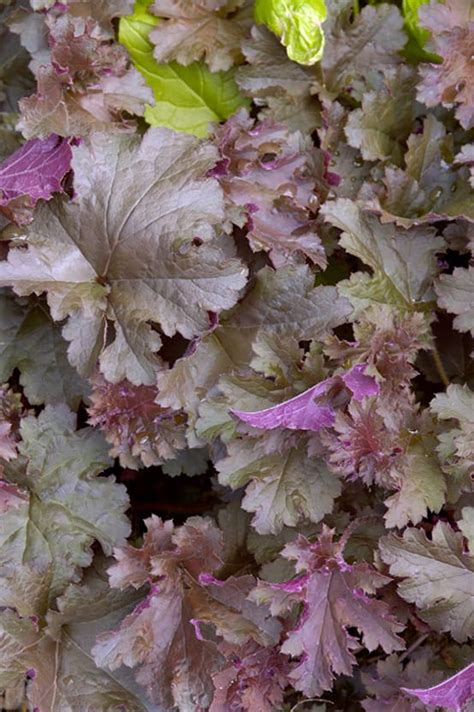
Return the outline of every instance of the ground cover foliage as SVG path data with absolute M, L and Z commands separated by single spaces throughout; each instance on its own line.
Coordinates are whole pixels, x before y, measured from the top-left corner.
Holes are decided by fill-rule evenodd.
M 474 163 L 473 6 L 469 0 L 387 2 L 246 0 L 0 0 L 0 684 L 4 709 L 46 712 L 412 712 L 472 709 L 474 608 L 474 368 L 473 167 Z

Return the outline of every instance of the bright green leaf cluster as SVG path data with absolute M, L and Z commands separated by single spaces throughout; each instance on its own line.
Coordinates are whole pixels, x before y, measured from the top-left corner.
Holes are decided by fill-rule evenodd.
M 225 120 L 241 107 L 249 103 L 240 94 L 234 79 L 233 71 L 211 73 L 203 63 L 197 61 L 186 67 L 175 62 L 160 65 L 153 56 L 153 46 L 147 36 L 160 20 L 147 10 L 151 0 L 136 0 L 134 14 L 121 18 L 119 29 L 119 40 L 127 49 L 136 68 L 143 76 L 153 91 L 156 102 L 154 106 L 146 105 L 144 119 L 152 126 L 163 126 L 203 137 L 207 135 L 209 123 Z
M 405 52 L 408 59 L 416 62 L 420 61 L 439 62 L 440 60 L 437 55 L 426 51 L 424 47 L 430 36 L 430 32 L 420 25 L 418 11 L 421 6 L 428 3 L 430 0 L 402 0 L 402 8 L 405 21 L 405 26 L 409 36 L 409 40 Z
M 322 29 L 322 23 L 326 18 L 327 12 L 324 0 L 255 0 L 255 18 L 257 23 L 264 24 L 273 32 L 280 37 L 290 59 L 304 65 L 313 65 L 321 59 L 324 47 L 324 33 Z

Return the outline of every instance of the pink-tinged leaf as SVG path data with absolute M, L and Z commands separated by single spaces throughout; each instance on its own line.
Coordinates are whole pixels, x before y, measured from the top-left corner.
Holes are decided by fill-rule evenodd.
M 18 508 L 28 501 L 28 495 L 20 489 L 14 484 L 12 484 L 3 480 L 0 480 L 0 514 L 4 514 L 9 510 Z
M 405 692 L 416 697 L 425 704 L 432 705 L 457 712 L 461 712 L 465 703 L 474 698 L 474 663 L 472 663 L 443 682 L 435 686 L 424 689 L 420 689 L 400 688 Z
M 27 142 L 0 165 L 0 211 L 18 223 L 23 224 L 30 222 L 32 218 L 32 210 L 40 199 L 49 200 L 55 192 L 62 192 L 62 181 L 70 169 L 72 154 L 69 142 L 53 134 L 45 139 L 33 139 Z
M 248 229 L 247 237 L 254 252 L 267 251 L 275 268 L 292 263 L 303 255 L 323 269 L 327 266 L 327 256 L 319 233 L 320 227 L 314 216 L 315 209 L 327 196 L 329 184 L 324 153 L 296 132 L 289 131 L 287 126 L 272 121 L 254 122 L 243 109 L 217 130 L 216 136 L 221 158 L 214 171 L 223 189 L 230 208 L 232 221 L 240 226 L 246 223 Z
M 16 448 L 16 443 L 12 437 L 11 430 L 12 428 L 11 423 L 5 422 L 0 422 L 0 457 L 5 460 L 10 460 L 15 457 L 17 453 Z
M 114 670 L 124 665 L 134 669 L 137 682 L 145 688 L 150 699 L 165 710 L 208 710 L 213 694 L 212 674 L 217 673 L 223 660 L 216 646 L 216 637 L 232 645 L 241 646 L 254 641 L 257 646 L 276 646 L 281 634 L 281 622 L 271 616 L 269 608 L 247 599 L 257 580 L 251 575 L 231 576 L 225 580 L 216 579 L 211 572 L 223 567 L 223 533 L 210 519 L 191 517 L 181 526 L 175 526 L 172 521 L 165 522 L 153 515 L 146 523 L 147 529 L 140 549 L 129 545 L 114 550 L 116 564 L 108 570 L 111 587 L 120 589 L 150 587 L 141 603 L 117 626 L 98 637 L 93 652 L 97 665 Z M 209 627 L 213 630 L 212 639 L 206 638 Z
M 378 385 L 373 377 L 364 374 L 365 368 L 366 368 L 364 364 L 359 364 L 349 370 L 346 374 L 342 375 L 342 378 L 346 386 L 352 391 L 353 397 L 357 400 L 362 400 L 364 397 L 377 395 L 379 391 Z
M 293 608 L 294 604 L 303 604 L 296 626 L 289 630 L 287 637 L 281 648 L 281 652 L 300 660 L 289 675 L 294 687 L 308 696 L 319 696 L 322 691 L 331 689 L 335 676 L 341 674 L 350 675 L 356 662 L 354 652 L 360 649 L 360 640 L 349 631 L 355 627 L 360 633 L 364 647 L 371 652 L 379 646 L 387 652 L 403 649 L 404 643 L 398 634 L 403 630 L 403 626 L 389 611 L 388 604 L 375 598 L 376 590 L 390 581 L 367 563 L 348 564 L 342 557 L 343 539 L 338 542 L 333 541 L 334 531 L 325 527 L 315 544 L 300 534 L 297 540 L 286 545 L 281 554 L 286 558 L 295 561 L 296 572 L 302 575 L 283 583 L 271 583 L 261 582 L 251 595 L 256 602 L 268 604 L 273 615 L 280 615 Z
M 260 411 L 250 412 L 231 410 L 230 412 L 244 422 L 254 427 L 268 430 L 280 427 L 285 427 L 290 429 L 318 431 L 325 427 L 330 427 L 334 422 L 336 411 L 336 406 L 347 403 L 351 396 L 347 391 L 351 391 L 353 399 L 360 400 L 366 396 L 377 395 L 378 387 L 374 378 L 364 375 L 366 365 L 360 364 L 343 374 L 326 379 L 301 394 L 275 406 Z M 347 398 L 341 400 L 341 394 L 345 389 Z
M 147 467 L 161 464 L 176 457 L 177 453 L 186 447 L 185 432 L 185 419 L 180 414 L 159 406 L 155 401 L 159 391 L 153 386 L 141 385 L 137 386 L 125 379 L 115 383 L 108 382 L 101 373 L 96 373 L 91 380 L 93 387 L 89 409 L 89 423 L 100 428 L 108 441 L 112 446 L 110 454 L 115 457 L 119 457 L 121 466 L 138 470 L 141 464 Z
M 270 647 L 265 648 L 252 641 L 243 646 L 239 647 L 224 643 L 219 646 L 220 652 L 225 655 L 226 661 L 223 668 L 213 676 L 215 690 L 214 697 L 208 712 L 229 712 L 229 710 L 238 710 L 244 712 L 272 712 L 276 709 L 280 709 L 283 703 L 283 692 L 288 683 L 288 675 L 290 668 L 288 658 L 280 653 L 276 648 Z

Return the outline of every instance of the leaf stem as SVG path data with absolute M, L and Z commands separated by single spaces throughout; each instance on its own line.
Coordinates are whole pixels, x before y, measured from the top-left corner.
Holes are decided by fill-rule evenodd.
M 429 636 L 429 633 L 425 633 L 415 640 L 413 644 L 401 655 L 399 661 L 402 662 L 410 656 Z
M 432 354 L 433 360 L 441 380 L 445 387 L 448 387 L 450 384 L 449 378 L 447 374 L 443 364 L 439 353 L 436 347 L 433 338 L 432 345 Z
M 334 705 L 334 702 L 331 701 L 324 698 L 316 697 L 314 698 L 308 698 L 304 700 L 301 700 L 294 705 L 291 709 L 290 712 L 295 712 L 299 706 L 312 702 L 325 702 L 323 703 Z

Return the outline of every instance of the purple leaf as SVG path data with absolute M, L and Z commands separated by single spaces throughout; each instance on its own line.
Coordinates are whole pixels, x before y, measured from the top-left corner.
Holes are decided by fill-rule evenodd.
M 472 663 L 443 682 L 435 686 L 424 689 L 420 689 L 400 688 L 405 692 L 416 697 L 425 704 L 437 706 L 458 712 L 461 712 L 463 705 L 468 701 L 474 697 L 474 663 Z
M 69 142 L 53 134 L 45 139 L 33 139 L 27 142 L 0 165 L 0 210 L 10 218 L 21 224 L 29 222 L 32 216 L 31 211 L 40 199 L 49 200 L 55 192 L 61 192 L 63 178 L 70 169 L 72 154 Z
M 317 431 L 333 424 L 335 416 L 335 406 L 340 404 L 339 393 L 341 389 L 348 389 L 356 400 L 360 400 L 366 396 L 377 395 L 379 388 L 374 378 L 364 375 L 366 364 L 359 364 L 343 374 L 326 379 L 301 394 L 275 406 L 260 411 L 250 412 L 231 410 L 230 412 L 241 420 L 256 428 L 271 429 L 282 427 L 293 429 Z M 330 391 L 338 387 L 338 392 L 331 397 Z

